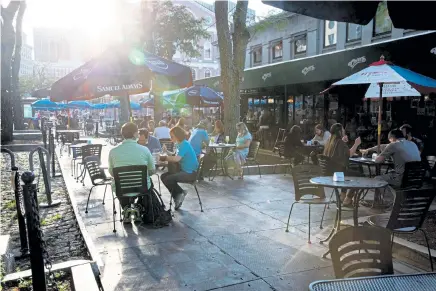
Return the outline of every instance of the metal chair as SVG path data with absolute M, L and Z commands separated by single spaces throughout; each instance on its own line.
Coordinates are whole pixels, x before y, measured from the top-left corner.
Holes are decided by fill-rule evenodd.
M 170 140 L 172 139 L 159 139 L 159 141 L 162 147 L 165 145 L 166 149 L 170 152 L 174 152 L 174 143 Z M 165 168 L 165 166 L 163 166 L 162 169 L 163 171 Z
M 282 143 L 284 142 L 280 142 L 276 144 L 277 149 L 279 157 L 284 161 L 284 162 L 289 163 L 289 168 L 292 169 L 292 157 L 286 157 L 285 154 L 285 145 Z M 273 171 L 274 174 L 276 171 L 276 167 L 278 166 L 277 162 L 274 166 Z M 285 175 L 286 175 L 288 167 L 286 167 L 286 170 Z
M 273 147 L 273 153 L 277 152 L 275 151 L 279 152 L 280 148 L 280 143 L 283 143 L 286 136 L 286 129 L 280 128 L 279 127 L 275 143 Z M 280 156 L 280 153 L 279 154 Z
M 329 247 L 336 279 L 346 278 L 372 276 L 393 274 L 393 266 L 392 253 L 390 245 L 390 231 L 382 228 L 359 226 L 357 227 L 348 227 L 337 232 L 329 242 Z
M 404 171 L 400 189 L 404 190 L 407 189 L 417 189 L 422 188 L 425 176 L 425 168 L 422 161 L 417 161 L 415 162 L 409 162 L 405 163 L 405 171 Z
M 325 205 L 329 204 L 329 200 L 325 198 L 324 188 L 310 183 L 310 179 L 317 176 L 321 176 L 322 172 L 320 167 L 315 165 L 298 165 L 292 168 L 292 173 L 294 184 L 295 200 L 292 204 L 289 214 L 286 231 L 287 233 L 289 230 L 289 223 L 291 215 L 293 208 L 296 203 L 303 204 L 307 204 L 309 207 L 308 239 L 308 243 L 311 243 L 310 237 L 311 233 L 310 225 L 311 215 L 311 205 Z M 322 217 L 320 225 L 321 230 L 324 216 L 324 210 Z
M 80 165 L 84 166 L 86 157 L 95 156 L 97 156 L 101 162 L 101 157 L 102 145 L 100 144 L 90 144 L 82 146 L 82 161 L 77 164 Z M 81 182 L 84 187 L 84 181 L 85 177 L 86 167 L 83 167 L 83 169 L 80 175 L 76 178 L 76 182 L 78 182 L 79 178 L 82 177 Z
M 201 155 L 199 159 L 199 165 L 197 171 L 196 179 L 194 181 L 190 182 L 179 182 L 179 184 L 188 184 L 193 186 L 196 192 L 199 202 L 201 210 L 201 212 L 204 212 L 202 207 L 202 203 L 197 186 L 199 179 L 201 175 L 201 172 L 203 168 L 204 160 L 203 161 L 204 155 Z M 171 198 L 170 201 L 170 210 L 172 205 L 172 200 L 173 198 Z M 172 195 L 170 196 L 172 197 Z
M 105 186 L 105 189 L 103 199 L 103 205 L 105 204 L 104 201 L 107 188 L 108 185 L 111 185 L 112 179 L 109 177 L 107 177 L 103 169 L 100 168 L 100 161 L 99 157 L 95 156 L 89 156 L 84 159 L 85 165 L 93 186 L 91 188 L 89 192 L 86 206 L 85 213 L 88 213 L 88 206 L 91 193 L 94 187 L 99 186 Z
M 433 272 L 433 263 L 426 232 L 421 228 L 424 222 L 430 206 L 436 194 L 434 189 L 422 189 L 416 190 L 397 191 L 397 192 L 393 208 L 391 214 L 377 215 L 369 217 L 367 221 L 370 225 L 386 228 L 392 231 L 392 243 L 395 234 L 407 234 L 414 233 L 419 230 L 423 233 L 427 245 L 431 269 Z
M 129 166 L 117 167 L 113 168 L 113 178 L 115 182 L 115 196 L 113 200 L 113 209 L 114 213 L 113 218 L 114 233 L 116 232 L 115 223 L 115 199 L 124 198 L 128 198 L 130 202 L 137 198 L 142 197 L 149 196 L 150 200 L 150 205 L 152 202 L 152 198 L 150 194 L 147 181 L 148 174 L 147 165 L 136 165 L 134 166 Z M 121 204 L 119 204 L 120 216 L 120 221 L 123 221 L 122 215 Z
M 69 146 L 73 143 L 76 138 L 76 137 L 75 133 L 69 132 L 65 132 L 67 133 L 63 133 L 59 134 L 59 135 L 61 142 L 60 152 L 60 156 L 62 156 L 62 152 L 65 148 L 66 145 L 68 148 L 68 154 L 70 154 L 69 151 Z
M 246 167 L 248 172 L 249 172 L 249 170 L 248 166 L 251 164 L 257 164 L 259 174 L 260 178 L 262 177 L 261 174 L 260 165 L 258 161 L 257 162 L 257 157 L 258 151 L 260 147 L 260 142 L 258 141 L 253 141 L 250 143 L 249 152 L 247 156 L 245 165 L 242 167 Z

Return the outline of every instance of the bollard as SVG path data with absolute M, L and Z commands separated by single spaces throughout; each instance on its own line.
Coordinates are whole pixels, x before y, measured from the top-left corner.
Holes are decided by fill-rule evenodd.
M 99 136 L 99 122 L 96 122 L 96 124 L 95 137 L 98 138 Z
M 47 132 L 45 128 L 43 126 L 41 129 L 42 137 L 45 150 L 46 148 L 47 150 Z
M 20 247 L 21 257 L 27 256 L 29 253 L 29 249 L 28 245 L 26 228 L 25 217 L 24 200 L 21 191 L 22 189 L 20 184 L 18 168 L 16 167 L 12 167 L 11 180 L 13 179 L 12 184 L 13 189 L 16 203 L 17 216 L 19 231 L 21 249 Z
M 35 178 L 34 174 L 31 172 L 24 172 L 21 177 L 24 184 L 23 187 L 23 194 L 26 216 L 28 235 L 29 239 L 30 257 L 32 277 L 32 282 L 33 290 L 43 291 L 47 290 L 44 261 L 44 256 L 43 252 L 45 251 L 43 246 L 42 233 L 40 227 L 39 214 L 36 199 L 36 186 L 33 182 Z
M 56 178 L 55 171 L 55 153 L 54 136 L 50 129 L 49 134 L 49 152 L 51 156 L 51 171 L 53 179 L 55 176 Z

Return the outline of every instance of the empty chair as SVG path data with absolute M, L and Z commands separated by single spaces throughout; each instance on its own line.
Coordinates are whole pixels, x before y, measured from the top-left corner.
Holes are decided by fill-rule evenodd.
M 259 176 L 262 177 L 261 174 L 260 165 L 258 161 L 257 162 L 257 157 L 258 151 L 260 147 L 260 142 L 258 141 L 252 141 L 250 144 L 249 150 L 244 167 L 246 167 L 248 172 L 249 172 L 249 170 L 248 166 L 251 165 L 257 164 Z
M 414 233 L 419 230 L 423 233 L 427 245 L 430 263 L 433 272 L 433 264 L 426 232 L 421 228 L 424 222 L 430 206 L 436 194 L 434 189 L 421 189 L 417 190 L 397 191 L 393 208 L 391 214 L 385 214 L 372 216 L 368 218 L 368 223 L 371 225 L 386 228 L 392 231 L 392 242 L 394 234 L 407 234 Z
M 103 205 L 107 188 L 108 185 L 111 185 L 112 179 L 109 177 L 107 177 L 103 169 L 100 168 L 100 161 L 99 157 L 95 156 L 89 156 L 84 159 L 85 165 L 93 186 L 91 188 L 89 192 L 86 206 L 85 213 L 88 213 L 88 206 L 91 193 L 94 187 L 99 186 L 105 186 L 105 189 L 103 199 Z
M 316 165 L 298 165 L 292 168 L 292 174 L 294 183 L 295 197 L 295 202 L 293 202 L 290 210 L 287 225 L 286 232 L 288 232 L 289 224 L 292 211 L 295 203 L 306 204 L 309 206 L 309 212 L 308 235 L 308 243 L 311 243 L 310 236 L 311 232 L 310 228 L 311 214 L 311 205 L 315 204 L 320 205 L 326 205 L 330 202 L 325 198 L 324 187 L 318 186 L 314 184 L 310 183 L 310 179 L 318 176 L 322 176 L 322 172 L 320 167 Z M 321 221 L 320 226 L 321 230 L 325 211 L 325 207 L 324 210 Z
M 74 133 L 70 132 L 65 132 L 67 133 L 62 133 L 59 135 L 61 142 L 60 152 L 60 156 L 62 156 L 62 151 L 65 149 L 66 145 L 68 150 L 69 150 L 69 146 L 73 143 L 76 137 L 76 136 Z M 69 154 L 69 151 L 68 152 Z
M 359 227 L 348 227 L 337 232 L 329 242 L 329 248 L 331 255 L 335 276 L 337 279 L 346 278 L 385 275 L 393 274 L 393 268 L 392 253 L 390 245 L 390 238 L 391 234 L 389 230 L 376 227 L 357 226 Z
M 286 129 L 280 128 L 279 127 L 275 143 L 273 147 L 273 153 L 278 152 L 279 152 L 280 144 L 282 144 L 283 143 L 286 136 Z M 280 156 L 280 153 L 279 154 Z
M 85 158 L 88 157 L 93 156 L 97 156 L 101 162 L 101 157 L 102 145 L 100 144 L 90 144 L 82 146 L 82 161 L 78 163 L 84 166 L 85 163 Z M 77 182 L 80 177 L 82 177 L 81 182 L 84 187 L 84 183 L 86 168 L 84 167 L 81 173 L 77 178 Z
M 71 148 L 72 152 L 71 166 L 72 168 L 71 175 L 75 177 L 76 173 L 77 175 L 78 170 L 76 170 L 76 167 L 78 167 L 78 163 L 76 164 L 77 161 L 81 159 L 82 159 L 82 147 L 73 147 Z M 76 140 L 74 141 L 73 141 L 72 145 L 80 144 L 84 144 L 87 143 L 87 140 Z
M 425 168 L 422 161 L 417 161 L 415 162 L 409 162 L 405 163 L 405 168 L 400 188 L 403 189 L 418 189 L 422 187 L 423 185 L 425 174 Z

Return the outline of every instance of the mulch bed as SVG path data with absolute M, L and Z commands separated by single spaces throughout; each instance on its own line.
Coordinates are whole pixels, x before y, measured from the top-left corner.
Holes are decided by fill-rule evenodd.
M 427 215 L 426 219 L 423 225 L 423 230 L 425 230 L 426 231 L 429 242 L 430 248 L 435 250 L 436 248 L 436 210 L 432 211 L 429 211 Z M 416 243 L 425 247 L 426 247 L 425 239 L 423 234 L 421 232 L 417 232 L 413 234 L 403 235 L 398 235 L 398 237 L 402 238 L 411 242 Z

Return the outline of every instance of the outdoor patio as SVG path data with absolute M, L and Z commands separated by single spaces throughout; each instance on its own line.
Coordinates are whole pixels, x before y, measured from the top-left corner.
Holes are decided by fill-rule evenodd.
M 296 205 L 293 209 L 289 233 L 285 233 L 286 223 L 294 195 L 293 183 L 290 174 L 264 175 L 260 179 L 258 175 L 246 176 L 244 180 L 233 181 L 228 178 L 218 177 L 212 182 L 205 180 L 198 185 L 203 204 L 204 212 L 200 212 L 200 207 L 194 190 L 187 187 L 189 192 L 181 209 L 175 212 L 173 221 L 170 226 L 159 229 L 153 229 L 138 225 L 124 225 L 117 221 L 117 234 L 113 233 L 111 196 L 108 189 L 104 206 L 102 202 L 104 187 L 94 188 L 89 207 L 89 213 L 85 213 L 86 200 L 90 187 L 90 180 L 85 178 L 85 186 L 75 181 L 71 175 L 70 160 L 67 154 L 62 156 L 60 162 L 67 188 L 77 201 L 79 211 L 97 251 L 101 257 L 102 282 L 105 290 L 283 290 L 307 290 L 309 283 L 321 279 L 333 279 L 334 275 L 330 258 L 322 259 L 322 255 L 327 249 L 327 245 L 320 245 L 318 240 L 327 236 L 333 224 L 335 213 L 334 204 L 326 211 L 323 230 L 319 228 L 323 206 L 312 206 L 312 244 L 307 244 L 308 220 L 308 205 Z M 413 273 L 423 271 L 397 261 L 394 263 L 395 273 Z M 165 187 L 161 185 L 162 195 L 167 206 L 169 205 L 169 194 Z M 366 216 L 373 213 L 368 208 L 359 207 L 359 216 Z M 103 146 L 102 161 L 106 161 L 111 145 Z M 351 218 L 352 211 L 343 215 L 343 220 Z M 156 189 L 158 189 L 157 178 L 153 176 Z M 99 142 L 105 143 L 101 138 Z

